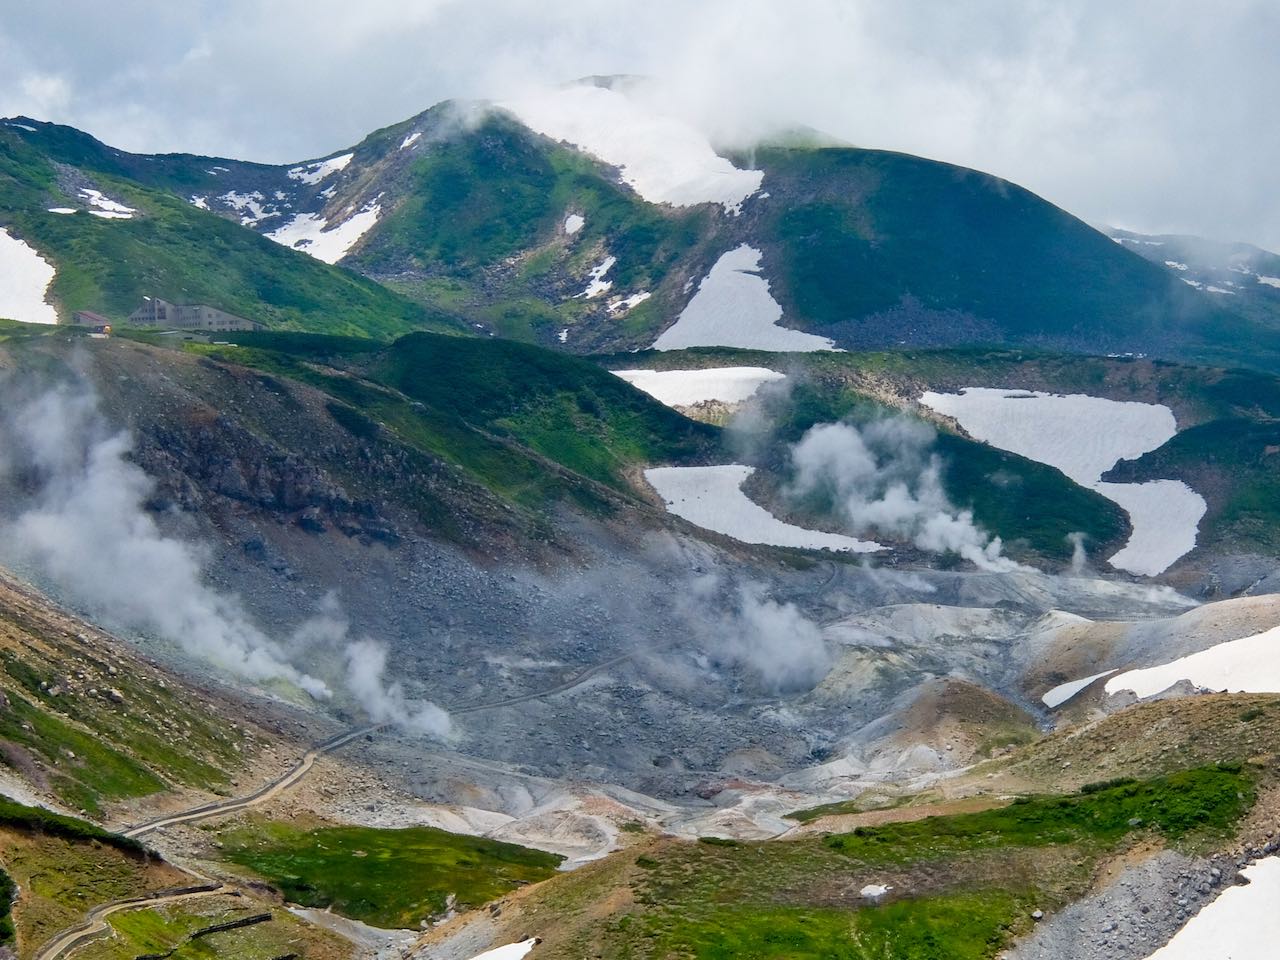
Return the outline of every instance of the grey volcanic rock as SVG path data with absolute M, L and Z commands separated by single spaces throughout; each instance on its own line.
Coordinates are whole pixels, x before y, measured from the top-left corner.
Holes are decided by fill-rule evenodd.
M 1032 934 L 1003 956 L 1013 960 L 1142 960 L 1169 941 L 1184 924 L 1223 890 L 1234 883 L 1239 867 L 1231 858 L 1193 859 L 1172 851 L 1164 851 L 1140 864 L 1126 869 L 1107 888 L 1041 920 Z

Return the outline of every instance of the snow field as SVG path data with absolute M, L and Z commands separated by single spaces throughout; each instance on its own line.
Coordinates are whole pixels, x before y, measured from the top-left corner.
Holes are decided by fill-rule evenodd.
M 1151 954 L 1147 960 L 1268 960 L 1276 956 L 1280 937 L 1280 878 L 1280 857 L 1273 856 L 1254 863 L 1241 872 L 1249 881 L 1248 885 L 1227 887 L 1217 898 L 1202 909 L 1163 947 Z
M 520 960 L 528 954 L 540 941 L 536 938 L 529 939 L 490 950 L 474 956 L 469 960 Z
M 352 152 L 342 155 L 293 167 L 287 171 L 288 177 L 308 185 L 314 185 L 329 176 L 346 168 L 353 158 Z
M 1276 288 L 1280 288 L 1280 277 L 1272 277 L 1259 275 L 1256 279 L 1258 283 Z
M 1207 508 L 1204 499 L 1180 481 L 1164 480 L 1138 484 L 1103 483 L 1100 476 L 1122 459 L 1134 459 L 1163 445 L 1177 433 L 1176 420 L 1167 406 L 1092 397 L 970 387 L 957 394 L 924 393 L 919 402 L 937 412 L 952 417 L 975 439 L 1054 467 L 1078 483 L 1112 500 L 1128 512 L 1133 529 L 1129 542 L 1109 560 L 1113 567 L 1149 577 L 1160 573 L 1195 546 L 1199 522 Z
M 266 212 L 262 205 L 265 199 L 263 195 L 257 191 L 246 194 L 240 194 L 234 191 L 229 191 L 217 198 L 241 215 L 241 225 L 250 226 L 261 220 L 280 215 L 278 211 Z M 207 203 L 202 207 L 207 210 Z M 200 202 L 195 205 L 201 206 Z
M 264 235 L 278 243 L 299 250 L 327 263 L 334 264 L 341 260 L 364 234 L 375 225 L 380 214 L 380 204 L 375 201 L 369 204 L 340 224 L 330 227 L 323 216 L 313 213 L 296 215 L 286 225 Z
M 136 210 L 116 201 L 109 199 L 98 190 L 87 188 L 80 188 L 79 195 L 95 209 L 88 211 L 93 215 L 106 219 L 131 219 Z
M 755 472 L 753 467 L 735 464 L 717 466 L 653 468 L 645 471 L 646 479 L 664 501 L 668 511 L 698 526 L 747 543 L 861 553 L 872 552 L 882 549 L 879 544 L 841 535 L 809 530 L 783 522 L 749 499 L 740 487 Z
M 1077 694 L 1094 682 L 1115 672 L 1114 668 L 1088 677 L 1064 683 L 1054 687 L 1041 696 L 1042 701 L 1048 708 L 1053 709 L 1070 700 Z
M 497 106 L 515 115 L 525 126 L 552 139 L 567 142 L 621 170 L 622 180 L 649 202 L 686 206 L 717 202 L 728 212 L 737 212 L 743 202 L 760 188 L 764 172 L 740 169 L 714 151 L 706 136 L 689 124 L 655 110 L 631 95 L 590 85 L 572 85 L 501 103 Z
M 585 219 L 582 215 L 576 214 L 568 214 L 565 219 L 563 225 L 564 230 L 567 235 L 572 236 L 579 232 L 585 224 Z
M 681 370 L 659 371 L 647 369 L 613 370 L 614 374 L 663 403 L 673 407 L 690 406 L 707 401 L 715 401 L 731 404 L 740 403 L 750 398 L 766 383 L 785 379 L 785 375 L 766 368 L 754 367 L 723 367 L 698 370 Z
M 57 324 L 57 312 L 46 300 L 47 291 L 55 276 L 55 268 L 23 241 L 12 236 L 0 226 L 0 318 L 32 323 Z
M 589 281 L 587 286 L 577 297 L 588 299 L 592 299 L 609 291 L 613 285 L 613 281 L 603 279 L 616 263 L 616 258 L 612 256 L 608 256 L 589 271 Z
M 770 294 L 768 281 L 759 275 L 761 252 L 745 243 L 719 258 L 675 323 L 660 335 L 652 346 L 660 351 L 699 346 L 724 346 L 785 352 L 808 352 L 833 349 L 833 341 L 826 338 L 777 326 L 783 315 L 782 308 Z
M 653 295 L 648 291 L 641 291 L 628 297 L 618 297 L 611 300 L 606 304 L 606 309 L 611 316 L 621 313 L 625 313 L 649 299 Z
M 1280 626 L 1240 639 L 1226 642 L 1158 666 L 1124 672 L 1107 681 L 1105 688 L 1108 695 L 1130 689 L 1140 698 L 1152 696 L 1183 680 L 1187 680 L 1196 686 L 1212 690 L 1227 690 L 1231 692 L 1264 693 L 1280 692 Z

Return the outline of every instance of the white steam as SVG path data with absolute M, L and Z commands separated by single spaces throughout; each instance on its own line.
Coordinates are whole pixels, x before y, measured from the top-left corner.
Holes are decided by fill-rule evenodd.
M 446 711 L 429 701 L 408 698 L 400 682 L 387 683 L 385 679 L 388 651 L 384 645 L 368 637 L 351 640 L 350 625 L 334 593 L 330 593 L 321 602 L 317 613 L 302 623 L 294 632 L 292 646 L 307 650 L 322 649 L 335 652 L 342 665 L 346 690 L 374 723 L 390 723 L 407 732 L 447 740 L 453 735 L 452 723 Z
M 1006 571 L 1018 568 L 1014 562 L 1003 556 L 1000 538 L 991 538 L 975 525 L 971 510 L 958 510 L 950 504 L 941 481 L 941 461 L 931 449 L 936 435 L 930 426 L 919 421 L 898 417 L 875 421 L 859 429 L 843 422 L 812 427 L 790 451 L 794 477 L 786 492 L 795 500 L 819 494 L 830 499 L 856 533 L 872 530 L 909 540 L 922 549 L 938 553 L 953 552 L 984 570 Z
M 36 503 L 4 529 L 4 552 L 10 560 L 35 567 L 58 584 L 72 600 L 113 626 L 160 636 L 240 677 L 254 681 L 286 680 L 319 699 L 331 695 L 326 683 L 287 664 L 280 649 L 252 623 L 236 599 L 218 594 L 202 582 L 202 559 L 193 547 L 163 535 L 142 506 L 154 486 L 144 472 L 126 459 L 132 444 L 127 433 L 107 434 L 90 397 L 55 389 L 18 411 L 10 423 L 11 465 L 24 459 L 38 485 Z
M 1070 569 L 1073 574 L 1080 574 L 1085 571 L 1087 564 L 1087 553 L 1084 544 L 1087 535 L 1082 532 L 1072 532 L 1067 534 L 1066 539 L 1073 547 Z
M 348 689 L 364 708 L 372 721 L 379 723 L 391 723 L 408 732 L 446 739 L 452 734 L 452 725 L 448 714 L 434 703 L 407 698 L 400 682 L 386 683 L 384 679 L 388 656 L 385 646 L 370 639 L 366 638 L 349 644 L 346 649 Z
M 806 692 L 816 686 L 831 669 L 832 660 L 819 627 L 792 603 L 779 603 L 767 597 L 765 587 L 753 581 L 738 585 L 729 594 L 727 607 L 721 598 L 722 581 L 715 575 L 694 580 L 686 601 L 685 613 L 691 632 L 703 635 L 711 656 L 722 663 L 745 668 L 768 691 L 781 694 Z
M 326 681 L 291 664 L 290 659 L 320 647 L 346 645 L 340 660 L 346 672 L 346 686 L 375 721 L 395 723 L 415 732 L 437 734 L 448 729 L 448 717 L 433 705 L 408 701 L 397 683 L 386 688 L 381 679 L 387 655 L 369 640 L 346 644 L 347 625 L 337 614 L 336 600 L 326 599 L 319 614 L 303 623 L 284 646 L 273 641 L 253 621 L 237 597 L 216 591 L 204 582 L 204 551 L 195 545 L 164 535 L 144 506 L 155 485 L 142 469 L 128 459 L 133 442 L 127 432 L 111 432 L 97 411 L 95 399 L 85 392 L 57 388 L 11 410 L 0 423 L 0 478 L 9 486 L 31 491 L 32 503 L 0 527 L 0 557 L 52 581 L 66 598 L 112 629 L 156 636 L 240 678 L 254 682 L 285 681 L 321 700 L 333 694 Z

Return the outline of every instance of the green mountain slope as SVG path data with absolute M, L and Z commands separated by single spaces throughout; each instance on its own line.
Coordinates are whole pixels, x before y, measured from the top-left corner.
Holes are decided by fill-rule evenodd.
M 124 154 L 69 128 L 24 121 L 4 133 L 58 162 L 157 190 L 265 235 L 298 225 L 288 242 L 323 254 L 403 295 L 375 305 L 382 318 L 351 308 L 344 323 L 315 317 L 357 296 L 303 304 L 281 323 L 299 329 L 386 334 L 428 324 L 405 301 L 413 301 L 431 317 L 460 316 L 483 331 L 579 353 L 646 347 L 680 315 L 720 255 L 744 243 L 763 251 L 762 272 L 788 326 L 828 336 L 844 349 L 991 344 L 1090 353 L 1130 353 L 1273 369 L 1280 361 L 1280 304 L 1269 305 L 1268 288 L 1252 301 L 1193 288 L 1172 273 L 1019 186 L 979 172 L 903 154 L 837 145 L 818 137 L 789 138 L 732 156 L 735 163 L 763 171 L 763 184 L 734 215 L 711 203 L 682 208 L 649 203 L 620 181 L 619 171 L 571 145 L 540 135 L 491 105 L 450 101 L 370 135 L 343 153 L 287 167 L 182 155 L 153 157 Z M 255 295 L 282 312 L 298 304 L 299 290 L 275 291 L 259 279 Z M 367 217 L 344 243 L 323 252 L 314 243 L 359 215 Z M 589 299 L 583 295 L 596 269 L 611 288 Z M 170 233 L 148 241 L 176 242 Z
M 473 481 L 511 503 L 539 511 L 565 497 L 592 510 L 608 510 L 617 494 L 634 498 L 633 473 L 644 465 L 704 461 L 717 455 L 720 430 L 683 417 L 588 361 L 509 341 L 420 333 L 384 345 L 361 339 L 271 333 L 238 335 L 234 349 L 191 345 L 187 349 L 234 364 L 250 366 L 305 382 L 332 397 L 328 412 L 355 437 L 378 438 L 385 430 L 397 443 L 459 467 Z
M 1223 347 L 1228 328 L 1239 330 L 1242 322 L 1162 269 L 1118 246 L 1098 231 L 1020 187 L 983 173 L 898 153 L 835 147 L 819 149 L 766 149 L 751 158 L 764 169 L 771 202 L 758 206 L 756 234 L 762 238 L 764 270 L 783 309 L 804 328 L 830 336 L 846 347 L 884 347 L 889 345 L 991 343 L 1035 345 L 1079 352 L 1140 352 L 1183 357 Z
M 0 127 L 0 224 L 55 265 L 57 272 L 48 294 L 65 320 L 76 310 L 93 310 L 120 322 L 148 295 L 180 302 L 204 302 L 276 327 L 386 337 L 416 329 L 459 329 L 457 322 L 428 310 L 363 277 L 283 247 L 163 191 L 148 188 L 115 172 L 102 172 L 97 165 L 121 167 L 104 161 L 104 152 L 85 149 L 47 156 L 10 127 Z M 131 219 L 103 219 L 83 211 L 69 215 L 50 213 L 49 207 L 84 208 L 79 189 L 95 189 L 137 211 Z M 66 157 L 82 160 L 84 167 L 69 167 Z

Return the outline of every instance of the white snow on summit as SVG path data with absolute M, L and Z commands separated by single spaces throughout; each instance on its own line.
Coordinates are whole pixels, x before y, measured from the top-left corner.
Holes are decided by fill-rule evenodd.
M 1108 560 L 1114 568 L 1153 577 L 1195 547 L 1199 520 L 1207 508 L 1203 498 L 1180 481 L 1160 480 L 1139 484 L 1103 483 L 1100 476 L 1122 459 L 1134 459 L 1161 446 L 1177 433 L 1176 420 L 1167 406 L 1093 397 L 985 388 L 966 388 L 959 394 L 924 393 L 920 403 L 956 420 L 971 436 L 994 446 L 1058 468 L 1070 478 L 1112 500 L 1128 512 L 1133 530 L 1127 545 Z
M 375 200 L 340 224 L 330 227 L 326 218 L 316 213 L 299 214 L 283 226 L 264 235 L 280 244 L 297 249 L 329 264 L 336 264 L 376 222 L 380 214 L 380 205 Z
M 415 131 L 404 138 L 400 145 L 399 149 L 403 150 L 412 146 L 420 137 L 421 133 Z
M 287 174 L 290 178 L 308 185 L 314 185 L 329 176 L 346 168 L 353 158 L 352 152 L 331 158 L 297 166 L 288 170 Z
M 826 338 L 778 326 L 783 314 L 782 308 L 770 294 L 768 281 L 759 275 L 761 252 L 745 243 L 720 257 L 674 324 L 661 334 L 653 344 L 655 350 L 672 350 L 700 346 L 724 346 L 784 352 L 808 352 L 834 349 L 833 341 Z
M 859 553 L 873 552 L 882 549 L 879 544 L 846 536 L 811 530 L 785 523 L 748 498 L 741 488 L 755 470 L 749 466 L 730 464 L 717 466 L 652 468 L 645 471 L 645 478 L 664 501 L 668 511 L 698 526 L 747 543 Z
M 10 235 L 0 226 L 0 318 L 32 323 L 55 324 L 58 318 L 55 309 L 45 299 L 47 290 L 56 275 L 54 267 L 23 241 Z
M 555 140 L 568 142 L 621 170 L 623 180 L 648 202 L 686 206 L 716 202 L 732 213 L 761 186 L 763 171 L 739 169 L 715 152 L 706 136 L 684 121 L 659 113 L 626 93 L 589 85 L 573 85 L 498 104 L 531 129 Z
M 1266 285 L 1277 288 L 1280 288 L 1280 277 L 1273 277 L 1260 275 L 1256 277 L 1257 282 Z

